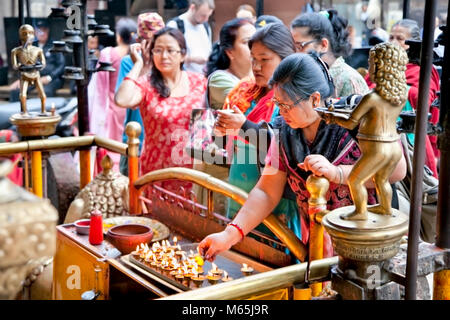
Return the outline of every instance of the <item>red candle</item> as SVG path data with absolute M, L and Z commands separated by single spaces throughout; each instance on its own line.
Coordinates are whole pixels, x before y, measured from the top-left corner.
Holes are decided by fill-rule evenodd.
M 89 240 L 90 244 L 94 245 L 98 245 L 102 243 L 103 239 L 103 232 L 102 213 L 97 209 L 91 213 L 90 223 Z

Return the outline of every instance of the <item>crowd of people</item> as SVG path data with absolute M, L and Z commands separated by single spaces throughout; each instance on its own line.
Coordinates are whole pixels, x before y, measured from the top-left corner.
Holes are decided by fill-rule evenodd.
M 98 97 L 90 99 L 91 131 L 118 141 L 127 141 L 122 131 L 128 121 L 139 121 L 142 126 L 140 164 L 140 175 L 162 168 L 183 167 L 200 170 L 249 192 L 249 198 L 242 207 L 230 199 L 216 198 L 216 211 L 230 218 L 233 222 L 222 232 L 208 236 L 200 243 L 200 248 L 210 261 L 219 253 L 231 247 L 254 228 L 272 236 L 270 231 L 261 223 L 268 214 L 274 213 L 305 243 L 309 242 L 308 192 L 305 185 L 307 177 L 311 174 L 326 177 L 331 183 L 327 195 L 328 209 L 351 205 L 352 199 L 348 184 L 349 174 L 362 153 L 354 132 L 334 124 L 327 124 L 314 108 L 326 106 L 326 101 L 334 101 L 352 95 L 366 95 L 375 87 L 369 76 L 365 78 L 344 60 L 351 54 L 350 31 L 347 20 L 335 10 L 301 13 L 287 26 L 275 16 L 256 16 L 254 9 L 246 4 L 236 9 L 236 17 L 222 25 L 217 42 L 212 42 L 212 32 L 208 20 L 215 8 L 213 0 L 191 0 L 187 11 L 179 16 L 166 22 L 156 13 L 144 13 L 139 16 L 137 25 L 128 19 L 120 20 L 116 28 L 117 47 L 100 50 L 100 61 L 109 61 L 117 69 L 117 73 L 99 73 L 91 84 L 91 94 Z M 212 163 L 194 161 L 182 146 L 189 134 L 192 110 L 206 107 L 213 109 L 217 116 L 214 129 L 215 138 L 228 152 L 229 168 Z M 411 20 L 401 20 L 392 27 L 388 41 L 406 49 L 405 39 L 420 39 L 417 23 Z M 416 108 L 420 65 L 411 61 L 406 68 L 408 97 L 405 110 Z M 207 203 L 204 190 L 189 183 L 171 180 L 162 184 L 163 188 L 173 192 L 193 190 L 199 202 Z M 439 155 L 434 137 L 428 137 L 426 163 L 437 176 Z M 406 161 L 402 156 L 389 178 L 392 185 L 406 176 Z M 430 106 L 439 90 L 439 74 L 433 70 L 430 92 Z M 369 205 L 378 202 L 373 182 L 367 182 Z M 330 239 L 326 234 L 324 243 L 325 257 L 333 254 Z M 116 166 L 126 175 L 126 159 L 113 158 Z M 256 132 L 258 137 L 266 136 L 265 141 L 249 139 L 250 132 Z M 439 113 L 433 109 L 431 122 L 436 123 Z M 392 207 L 399 208 L 393 188 Z

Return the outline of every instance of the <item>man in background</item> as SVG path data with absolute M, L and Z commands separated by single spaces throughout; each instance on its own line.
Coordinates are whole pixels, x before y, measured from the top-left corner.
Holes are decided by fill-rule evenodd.
M 212 35 L 211 28 L 208 23 L 209 18 L 215 8 L 214 0 L 190 0 L 190 3 L 188 11 L 175 18 L 167 23 L 167 26 L 179 29 L 183 33 L 186 40 L 187 50 L 184 66 L 186 70 L 195 72 L 204 73 L 204 69 L 212 49 Z

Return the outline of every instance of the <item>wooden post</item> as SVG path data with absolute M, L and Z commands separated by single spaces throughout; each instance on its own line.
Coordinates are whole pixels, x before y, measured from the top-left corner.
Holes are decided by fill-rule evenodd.
M 132 121 L 127 124 L 125 131 L 128 138 L 128 166 L 129 188 L 129 211 L 130 215 L 137 215 L 141 214 L 141 209 L 139 199 L 140 191 L 134 187 L 134 182 L 139 178 L 139 145 L 140 143 L 139 136 L 141 132 L 141 127 L 139 123 Z
M 32 183 L 33 193 L 39 197 L 43 198 L 42 175 L 42 156 L 41 151 L 33 151 L 31 155 L 32 173 Z

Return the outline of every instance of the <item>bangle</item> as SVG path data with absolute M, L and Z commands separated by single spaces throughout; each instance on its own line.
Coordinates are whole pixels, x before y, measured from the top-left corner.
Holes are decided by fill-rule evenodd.
M 340 185 L 343 184 L 343 171 L 342 169 L 338 164 L 337 168 L 339 172 L 339 183 Z
M 127 76 L 123 78 L 123 81 L 127 80 L 131 81 L 137 86 L 142 89 L 144 89 L 143 86 L 134 79 L 131 78 Z
M 239 232 L 241 236 L 241 240 L 243 240 L 245 236 L 243 231 L 237 224 L 233 223 L 230 223 L 227 225 L 235 227 Z

